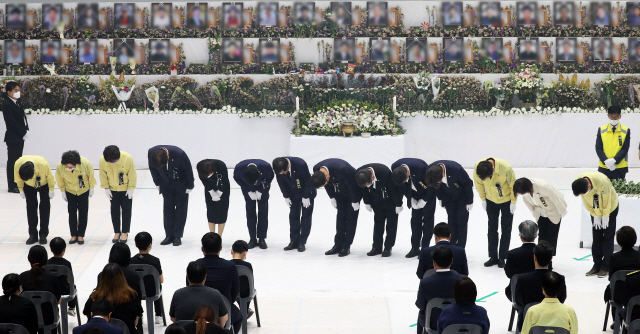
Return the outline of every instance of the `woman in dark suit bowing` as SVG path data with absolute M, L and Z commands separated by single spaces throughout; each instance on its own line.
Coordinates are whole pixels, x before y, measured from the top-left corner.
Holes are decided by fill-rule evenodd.
M 13 167 L 16 161 L 22 156 L 24 145 L 29 128 L 25 112 L 17 101 L 20 97 L 20 87 L 16 81 L 7 81 L 5 87 L 6 93 L 8 97 L 4 99 L 2 107 L 3 117 L 5 122 L 6 130 L 4 140 L 7 146 L 7 174 L 8 188 L 9 192 L 19 193 L 17 185 L 14 181 L 14 174 Z
M 227 167 L 225 163 L 219 160 L 213 159 L 207 159 L 200 161 L 197 165 L 197 169 L 199 177 L 205 188 L 205 200 L 207 208 L 207 217 L 209 224 L 210 232 L 216 232 L 216 225 L 218 228 L 217 234 L 222 236 L 227 219 L 229 206 L 230 185 Z

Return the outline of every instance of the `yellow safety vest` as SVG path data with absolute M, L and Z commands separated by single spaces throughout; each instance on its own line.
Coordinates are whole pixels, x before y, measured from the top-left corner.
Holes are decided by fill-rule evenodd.
M 600 130 L 600 134 L 603 145 L 604 152 L 607 158 L 613 158 L 622 148 L 626 138 L 628 132 L 628 128 L 619 123 L 614 133 L 611 128 L 611 123 L 601 127 Z M 617 165 L 616 163 L 616 168 L 624 168 L 628 167 L 628 156 L 625 156 Z M 599 166 L 603 168 L 608 168 L 602 161 L 599 161 Z

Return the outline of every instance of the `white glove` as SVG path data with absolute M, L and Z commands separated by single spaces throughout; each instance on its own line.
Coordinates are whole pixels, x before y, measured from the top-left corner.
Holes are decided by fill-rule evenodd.
M 418 207 L 417 206 L 418 200 L 411 198 L 411 207 L 412 209 L 416 209 L 417 211 Z
M 365 207 L 367 211 L 372 212 L 372 208 L 371 205 L 367 204 L 365 204 Z
M 160 186 L 156 186 L 157 191 L 160 193 L 161 189 L 160 191 Z
M 467 207 L 466 208 L 469 213 L 472 209 L 473 207 L 473 204 L 469 204 L 465 206 Z
M 597 228 L 597 230 L 602 228 L 602 217 L 596 216 L 595 216 L 593 220 L 593 225 L 596 230 Z
M 602 220 L 602 229 L 607 229 L 609 225 L 609 217 L 603 217 Z
M 401 206 L 396 207 L 395 212 L 397 213 L 395 214 L 400 214 L 403 210 L 402 204 Z
M 438 201 L 439 206 L 444 207 L 443 203 L 442 202 L 439 198 Z
M 188 194 L 192 192 L 193 188 L 191 189 L 186 189 L 185 193 Z
M 54 197 L 55 193 L 53 190 L 50 190 L 49 193 L 49 199 L 52 199 Z
M 213 189 L 209 191 L 210 196 L 211 194 L 212 201 L 216 202 L 219 201 L 220 201 L 220 195 Z
M 354 211 L 358 211 L 360 207 L 360 203 L 358 202 L 354 203 L 352 203 L 352 206 Z
M 516 209 L 516 204 L 510 204 L 510 213 L 513 215 Z
M 337 202 L 335 198 L 331 198 L 331 204 L 336 210 L 337 208 Z
M 23 138 L 23 140 L 25 140 L 29 137 L 28 132 L 26 133 L 25 134 Z
M 302 200 L 302 204 L 304 208 L 306 208 L 310 207 L 311 204 L 310 199 L 306 198 L 303 198 Z
M 251 200 L 255 201 L 257 200 L 256 193 L 257 192 L 248 192 L 248 196 L 249 196 Z
M 89 197 L 91 198 L 93 196 L 94 192 L 94 188 L 91 188 L 89 191 Z
M 427 203 L 427 202 L 422 199 L 418 200 L 418 201 L 416 205 L 417 209 L 421 209 L 424 208 Z
M 561 214 L 561 217 L 565 217 L 567 215 L 568 211 L 569 210 L 565 211 L 565 212 Z
M 482 201 L 482 206 L 485 211 L 487 210 L 487 205 L 486 200 L 484 201 Z
M 64 201 L 66 202 L 68 201 L 67 198 L 66 192 L 62 192 L 62 195 L 61 195 Z
M 111 191 L 109 191 L 111 190 L 107 188 L 103 189 L 105 190 L 105 193 L 107 197 L 111 200 L 113 196 Z
M 25 199 L 25 195 L 23 191 L 20 191 L 20 197 L 23 199 Z
M 135 189 L 130 189 L 126 191 L 126 196 L 130 199 L 132 200 L 134 195 Z
M 292 206 L 292 202 L 289 198 L 285 198 L 285 202 L 289 208 Z
M 612 171 L 616 169 L 615 162 L 616 164 L 615 159 L 611 158 L 604 160 L 604 164 Z
M 256 199 L 257 201 L 261 200 L 262 194 L 261 192 L 256 191 L 255 193 Z

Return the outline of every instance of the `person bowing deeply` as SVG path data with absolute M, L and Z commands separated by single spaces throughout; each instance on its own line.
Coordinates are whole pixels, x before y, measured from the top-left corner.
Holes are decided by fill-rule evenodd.
M 205 188 L 205 201 L 207 209 L 207 216 L 210 232 L 216 232 L 216 225 L 218 235 L 222 236 L 224 230 L 228 215 L 230 192 L 230 185 L 227 167 L 225 163 L 219 160 L 213 159 L 206 159 L 199 162 L 196 167 L 199 177 Z
M 99 176 L 101 185 L 110 201 L 111 211 L 111 217 L 115 235 L 111 242 L 115 243 L 120 242 L 126 243 L 130 229 L 132 210 L 132 201 L 136 187 L 137 179 L 136 171 L 133 159 L 129 153 L 122 151 L 115 145 L 110 145 L 105 148 L 102 156 L 99 162 Z
M 29 238 L 25 244 L 31 245 L 39 241 L 40 244 L 46 244 L 49 231 L 50 205 L 50 201 L 54 196 L 54 187 L 56 182 L 52 174 L 51 169 L 45 157 L 27 155 L 20 158 L 15 162 L 14 169 L 14 178 L 22 198 L 26 200 L 27 208 L 27 218 L 29 230 Z M 40 212 L 40 231 L 38 234 L 38 208 Z M 40 196 L 40 201 L 38 204 L 38 193 Z
M 241 188 L 246 204 L 246 209 L 247 225 L 250 237 L 249 248 L 252 249 L 258 246 L 262 249 L 267 249 L 266 241 L 268 228 L 268 209 L 269 191 L 274 175 L 273 169 L 269 163 L 263 160 L 257 159 L 249 159 L 241 161 L 237 164 L 234 170 L 234 179 Z M 256 213 L 256 203 L 258 211 Z
M 316 189 L 311 182 L 311 176 L 307 164 L 303 159 L 295 157 L 280 157 L 273 160 L 273 168 L 276 174 L 276 178 L 286 202 L 290 209 L 289 219 L 290 229 L 290 244 L 283 249 L 286 251 L 296 249 L 300 252 L 307 250 L 305 246 L 311 230 L 314 199 L 317 193 Z

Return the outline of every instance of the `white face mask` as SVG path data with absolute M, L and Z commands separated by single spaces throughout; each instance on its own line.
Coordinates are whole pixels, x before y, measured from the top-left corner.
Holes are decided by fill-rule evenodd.
M 73 172 L 75 170 L 75 166 L 74 168 L 68 168 L 67 167 L 68 171 Z
M 610 120 L 610 124 L 613 126 L 615 126 L 619 124 L 619 120 Z
M 16 100 L 20 98 L 20 92 L 16 92 L 14 93 L 13 94 L 13 99 L 17 99 Z
M 120 161 L 114 161 L 116 162 L 111 162 L 111 164 L 115 164 L 114 165 L 118 163 Z

